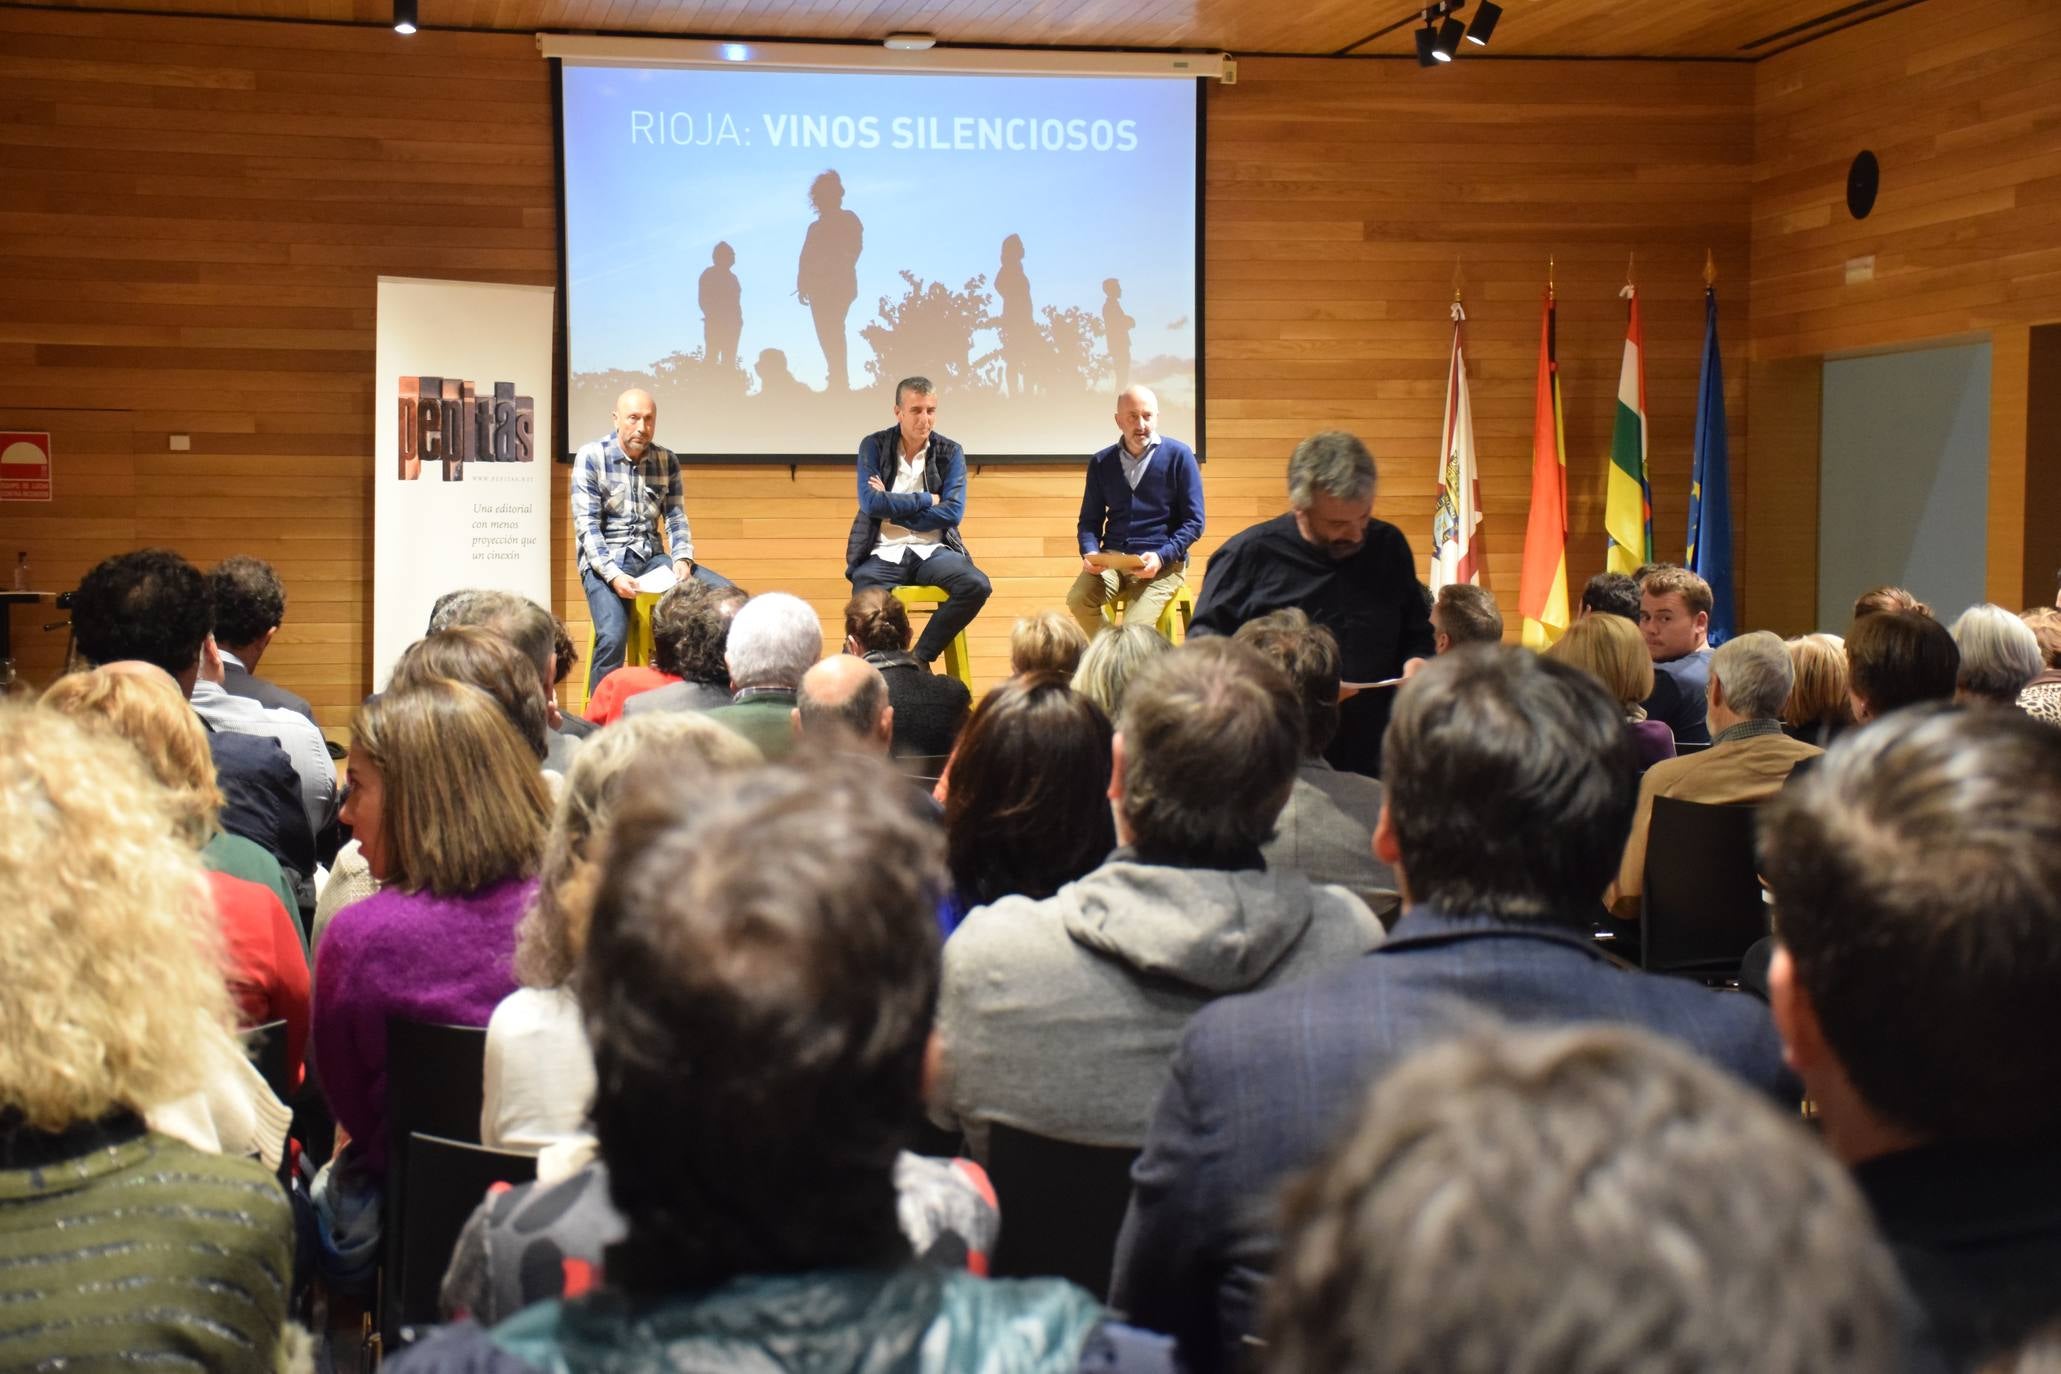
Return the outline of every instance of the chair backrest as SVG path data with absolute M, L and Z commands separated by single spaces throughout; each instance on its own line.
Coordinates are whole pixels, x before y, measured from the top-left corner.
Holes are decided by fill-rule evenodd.
M 1645 863 L 1641 932 L 1641 966 L 1652 972 L 1735 974 L 1748 949 L 1770 932 L 1754 849 L 1756 805 L 1707 805 L 1665 796 L 1654 797 Z
M 1140 1152 L 1136 1149 L 1075 1144 L 993 1123 L 989 1129 L 988 1172 L 1000 1205 L 1002 1224 L 991 1272 L 999 1277 L 1059 1276 L 1101 1296 L 1108 1291 L 1115 1245 L 1130 1197 L 1130 1171 Z
M 398 1275 L 389 1280 L 399 1297 L 398 1319 L 401 1345 L 409 1343 L 409 1329 L 437 1322 L 440 1286 L 461 1230 L 475 1208 L 495 1184 L 521 1184 L 537 1178 L 537 1160 L 535 1155 L 488 1149 L 480 1145 L 417 1132 L 410 1136 L 405 1164 L 403 1234 Z
M 408 1167 L 413 1135 L 427 1135 L 476 1146 L 480 1140 L 486 1031 L 482 1028 L 434 1024 L 391 1015 L 387 1020 L 387 1096 L 388 1158 L 382 1203 L 384 1272 L 380 1320 L 381 1333 L 390 1349 L 398 1344 L 409 1208 Z
M 240 1032 L 240 1038 L 249 1052 L 254 1066 L 274 1095 L 284 1103 L 292 1096 L 293 1090 L 289 1071 L 287 1021 L 280 1019 L 251 1027 Z

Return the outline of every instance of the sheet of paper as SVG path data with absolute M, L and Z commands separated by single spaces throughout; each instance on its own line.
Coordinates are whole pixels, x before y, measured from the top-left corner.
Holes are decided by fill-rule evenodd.
M 660 595 L 674 588 L 678 581 L 674 566 L 669 563 L 653 567 L 635 579 L 640 592 L 652 595 Z
M 1364 691 L 1397 687 L 1405 680 L 1400 677 L 1385 680 L 1369 682 L 1340 682 L 1339 701 L 1344 701 Z
M 1118 570 L 1124 572 L 1135 572 L 1144 566 L 1144 560 L 1140 556 L 1126 553 L 1111 551 L 1104 551 L 1085 555 L 1086 562 L 1098 571 Z

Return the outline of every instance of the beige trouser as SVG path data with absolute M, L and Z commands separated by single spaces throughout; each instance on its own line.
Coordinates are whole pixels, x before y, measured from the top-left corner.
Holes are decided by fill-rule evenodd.
M 1111 570 L 1098 574 L 1084 570 L 1078 575 L 1067 596 L 1067 606 L 1090 638 L 1112 620 L 1105 617 L 1105 607 L 1114 597 L 1125 601 L 1124 622 L 1155 627 L 1164 610 L 1185 583 L 1186 559 L 1163 566 L 1158 577 L 1149 580 Z

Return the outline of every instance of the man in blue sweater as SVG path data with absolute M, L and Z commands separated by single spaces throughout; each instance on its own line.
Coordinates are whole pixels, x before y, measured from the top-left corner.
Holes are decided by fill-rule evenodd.
M 1196 457 L 1189 445 L 1157 434 L 1157 399 L 1148 388 L 1134 385 L 1120 394 L 1115 419 L 1122 437 L 1089 460 L 1077 533 L 1083 568 L 1068 594 L 1068 607 L 1091 638 L 1102 628 L 1104 607 L 1113 598 L 1122 597 L 1129 621 L 1153 626 L 1184 583 L 1188 551 L 1204 529 L 1203 489 Z M 1097 567 L 1090 557 L 1099 554 L 1127 554 L 1142 560 L 1142 565 L 1125 569 Z

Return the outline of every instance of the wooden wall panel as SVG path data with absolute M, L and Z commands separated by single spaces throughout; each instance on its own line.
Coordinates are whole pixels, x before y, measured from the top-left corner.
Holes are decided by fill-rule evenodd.
M 548 72 L 522 37 L 354 29 L 0 7 L 0 177 L 0 419 L 59 431 L 59 504 L 44 514 L 0 507 L 0 550 L 28 547 L 44 581 L 67 584 L 108 552 L 161 541 L 204 563 L 236 550 L 272 558 L 289 580 L 289 620 L 266 669 L 316 702 L 323 724 L 340 728 L 369 682 L 371 377 L 376 276 L 382 273 L 550 283 L 555 235 Z M 1385 473 L 1377 507 L 1424 553 L 1430 524 L 1454 264 L 1466 271 L 1476 425 L 1483 465 L 1488 583 L 1514 614 L 1529 466 L 1531 390 L 1546 257 L 1557 254 L 1576 586 L 1602 563 L 1601 490 L 1624 326 L 1617 290 L 1634 251 L 1645 319 L 1658 551 L 1679 557 L 1685 519 L 1706 248 L 1714 250 L 1733 354 L 1744 345 L 1754 73 L 1722 64 L 1471 63 L 1429 73 L 1403 63 L 1246 61 L 1238 86 L 1210 88 L 1206 183 L 1209 551 L 1237 529 L 1282 510 L 1284 461 L 1297 439 L 1324 426 L 1352 427 L 1372 444 Z M 852 491 L 846 471 L 691 467 L 686 477 L 699 557 L 753 589 L 789 588 L 817 605 L 834 648 Z M 1066 467 L 978 471 L 965 533 L 997 591 L 971 638 L 980 686 L 1003 674 L 1014 616 L 1059 602 L 1071 577 L 1079 468 Z M 583 641 L 587 616 L 572 562 L 561 470 L 552 531 L 562 555 L 556 605 Z M 1746 459 L 1745 368 L 1730 369 L 1735 483 Z M 40 641 L 23 652 L 32 677 L 48 677 L 55 651 Z M 192 434 L 192 453 L 167 453 L 170 433 Z
M 1756 154 L 1753 191 L 1751 349 L 1757 363 L 1989 337 L 1994 342 L 1991 435 L 1991 595 L 2000 595 L 2020 578 L 2028 505 L 2061 501 L 2061 449 L 2027 432 L 2027 327 L 2061 320 L 2061 8 L 2047 0 L 1932 0 L 1764 61 L 1755 68 Z M 1776 604 L 1809 604 L 1814 594 L 1816 512 L 1814 472 L 1809 509 L 1783 522 L 1796 542 L 1779 549 L 1757 535 L 1755 571 Z M 1855 221 L 1845 206 L 1848 163 L 1864 147 L 1881 163 L 1881 193 L 1870 217 Z M 1847 262 L 1873 257 L 1873 279 L 1847 284 Z M 1814 445 L 1787 453 L 1787 461 L 1817 463 Z M 1762 447 L 1760 477 L 1778 456 Z

